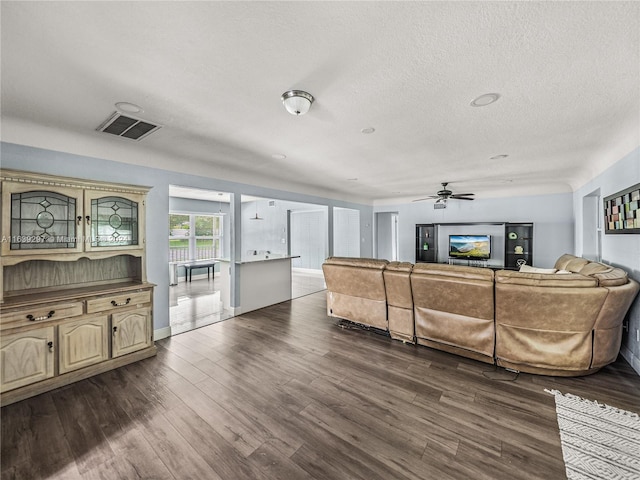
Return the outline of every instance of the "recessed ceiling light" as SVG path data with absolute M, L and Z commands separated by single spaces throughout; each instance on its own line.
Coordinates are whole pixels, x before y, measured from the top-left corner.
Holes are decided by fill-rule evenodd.
M 280 160 L 283 160 L 287 158 L 287 156 L 283 154 L 271 154 L 272 158 Z
M 366 127 L 368 128 L 363 128 L 361 131 L 361 133 L 366 134 L 370 134 L 374 132 L 375 132 L 375 128 L 371 127 Z
M 349 178 L 346 180 L 351 181 L 356 181 L 359 179 L 357 178 Z
M 139 113 L 143 112 L 143 110 L 140 106 L 127 102 L 117 102 L 115 105 L 118 109 L 124 112 L 131 113 Z
M 489 105 L 495 102 L 500 98 L 500 94 L 496 93 L 487 93 L 489 94 L 484 94 L 478 97 L 469 104 L 474 107 L 481 107 Z
M 489 158 L 493 160 L 508 158 L 507 157 L 510 155 L 504 154 L 500 154 Z

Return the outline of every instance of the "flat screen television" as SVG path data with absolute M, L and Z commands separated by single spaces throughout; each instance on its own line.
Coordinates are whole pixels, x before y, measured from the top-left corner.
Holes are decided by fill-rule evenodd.
M 455 258 L 475 260 L 483 260 L 490 259 L 491 253 L 491 235 L 449 235 L 449 255 L 451 258 Z

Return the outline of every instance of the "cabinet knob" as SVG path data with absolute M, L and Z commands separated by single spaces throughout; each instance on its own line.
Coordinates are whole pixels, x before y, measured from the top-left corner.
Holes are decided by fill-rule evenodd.
M 127 298 L 125 302 L 119 303 L 118 303 L 114 300 L 111 301 L 112 306 L 122 306 L 130 304 L 131 298 Z
M 77 216 L 77 225 L 80 225 L 82 221 L 82 216 Z
M 48 347 L 50 352 L 53 352 L 53 342 L 51 341 L 47 343 Z
M 89 225 L 91 224 L 91 220 L 89 215 L 88 215 L 84 218 L 86 218 L 86 222 L 88 226 Z
M 113 329 L 113 334 L 115 335 L 117 331 L 118 327 L 116 326 L 114 326 Z
M 40 321 L 50 319 L 55 313 L 56 312 L 52 310 L 46 315 L 38 317 L 34 317 L 34 316 L 30 314 L 25 317 L 30 321 Z

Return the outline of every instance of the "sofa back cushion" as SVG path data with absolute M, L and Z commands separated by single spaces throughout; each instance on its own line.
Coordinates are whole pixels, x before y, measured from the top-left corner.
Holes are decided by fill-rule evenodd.
M 564 254 L 555 262 L 554 268 L 558 270 L 565 270 L 576 273 L 579 273 L 583 267 L 589 263 L 589 260 L 569 254 Z
M 410 262 L 390 262 L 386 267 L 384 271 L 384 279 L 387 301 L 389 305 L 402 308 L 413 309 L 413 301 L 410 280 L 410 276 L 413 266 Z
M 457 353 L 479 359 L 483 357 L 489 361 L 493 359 L 495 330 L 494 319 L 494 273 L 492 269 L 438 264 L 416 264 L 411 275 L 411 282 L 414 306 L 416 336 L 419 343 L 428 342 L 429 346 L 446 350 L 455 347 Z
M 598 262 L 593 262 L 583 258 L 568 254 L 564 254 L 556 261 L 555 268 L 561 269 L 593 278 L 597 281 L 599 286 L 608 287 L 619 286 L 627 284 L 629 280 L 627 274 L 624 270 L 617 268 Z
M 324 263 L 322 267 L 328 291 L 373 300 L 386 301 L 386 294 L 384 285 L 383 272 L 389 261 L 374 259 L 338 257 L 330 257 Z

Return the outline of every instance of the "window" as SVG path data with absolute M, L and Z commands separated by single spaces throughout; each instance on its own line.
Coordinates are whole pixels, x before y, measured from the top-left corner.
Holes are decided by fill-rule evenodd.
M 170 252 L 169 261 L 176 262 L 218 258 L 222 256 L 221 240 L 223 232 L 222 216 L 212 215 L 178 214 L 169 214 L 169 221 L 170 234 L 169 239 Z

